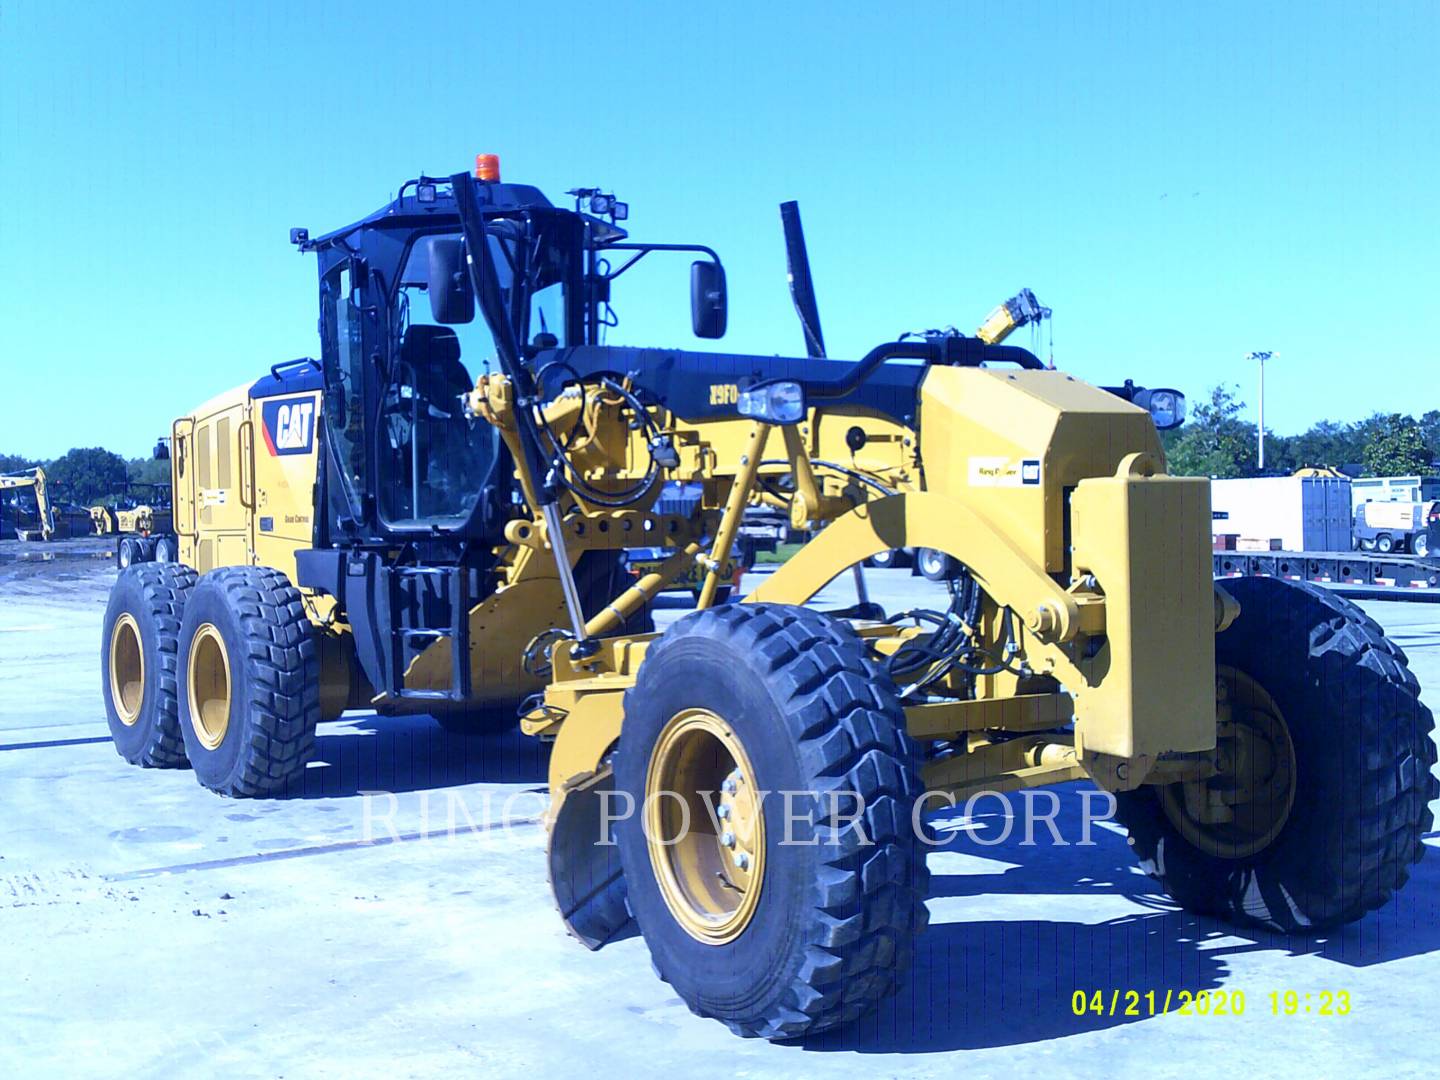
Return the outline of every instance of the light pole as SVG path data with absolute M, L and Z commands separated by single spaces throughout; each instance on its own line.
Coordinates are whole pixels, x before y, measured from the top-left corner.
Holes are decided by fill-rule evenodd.
M 1264 367 L 1265 361 L 1273 358 L 1279 354 L 1272 351 L 1253 351 L 1247 354 L 1247 359 L 1258 361 L 1259 367 L 1258 442 L 1258 460 L 1257 471 L 1263 471 L 1265 464 L 1265 457 L 1264 390 Z

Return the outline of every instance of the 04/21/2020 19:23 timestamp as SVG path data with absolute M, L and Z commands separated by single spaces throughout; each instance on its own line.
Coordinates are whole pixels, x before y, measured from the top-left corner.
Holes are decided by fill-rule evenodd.
M 1078 1016 L 1152 1016 L 1172 1013 L 1188 1016 L 1243 1016 L 1247 1008 L 1247 997 L 1243 990 L 1131 990 L 1113 989 L 1109 991 L 1076 989 L 1071 996 L 1072 1013 Z M 1343 990 L 1300 991 L 1292 990 L 1272 990 L 1267 993 L 1270 1015 L 1289 1017 L 1303 1016 L 1340 1017 L 1350 1015 L 1353 1007 L 1350 992 Z

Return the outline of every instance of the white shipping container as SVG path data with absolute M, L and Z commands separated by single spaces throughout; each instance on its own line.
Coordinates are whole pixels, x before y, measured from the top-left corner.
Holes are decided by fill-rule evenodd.
M 1416 476 L 1358 478 L 1352 481 L 1351 489 L 1352 502 L 1355 510 L 1366 501 L 1382 501 L 1421 502 L 1440 499 L 1440 477 Z
M 1347 551 L 1352 549 L 1352 512 L 1350 480 L 1325 477 L 1268 477 L 1248 479 L 1225 479 L 1212 481 L 1212 533 L 1263 539 L 1279 539 L 1284 551 Z

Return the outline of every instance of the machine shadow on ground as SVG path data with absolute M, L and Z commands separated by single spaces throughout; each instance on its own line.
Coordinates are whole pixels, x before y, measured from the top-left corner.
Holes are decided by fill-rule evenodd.
M 448 732 L 429 716 L 385 716 L 365 714 L 321 724 L 317 732 L 315 757 L 303 774 L 290 784 L 280 799 L 338 798 L 379 791 L 401 793 L 478 783 L 545 784 L 550 745 L 524 735 L 516 728 L 494 734 L 465 735 Z
M 1248 930 L 1180 911 L 1137 868 L 1122 833 L 1096 828 L 1093 847 L 1075 845 L 1079 822 L 1058 819 L 1070 846 L 1050 846 L 1042 828 L 1031 847 L 1018 835 L 988 847 L 975 842 L 1003 828 L 1003 814 L 976 814 L 974 832 L 959 832 L 940 850 L 977 856 L 1001 865 L 994 872 L 942 873 L 932 867 L 930 927 L 917 938 L 915 962 L 895 994 L 857 1022 L 798 1043 L 807 1050 L 821 1052 L 918 1053 L 1027 1044 L 1149 1020 L 1144 1003 L 1139 1016 L 1075 1015 L 1071 1000 L 1075 990 L 1101 991 L 1108 1004 L 1111 991 L 1155 992 L 1158 1009 L 1167 992 L 1231 989 L 1249 990 L 1248 1010 L 1260 1009 L 1259 988 L 1230 983 L 1229 957 L 1256 952 L 1318 957 L 1348 966 L 1363 967 L 1440 951 L 1440 853 L 1433 852 L 1412 869 L 1411 880 L 1386 907 L 1341 930 L 1317 935 L 1289 935 Z M 1112 895 L 1148 909 L 1094 922 L 1023 919 L 947 920 L 950 899 L 1015 898 L 1015 906 L 1034 911 L 1036 897 Z

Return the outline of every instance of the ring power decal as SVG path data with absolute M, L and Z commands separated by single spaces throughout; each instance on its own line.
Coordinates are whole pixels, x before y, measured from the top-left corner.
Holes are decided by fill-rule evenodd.
M 1038 486 L 1041 482 L 1041 461 L 1037 459 L 1017 459 L 987 456 L 971 456 L 969 460 L 969 484 L 973 487 L 1005 487 Z

